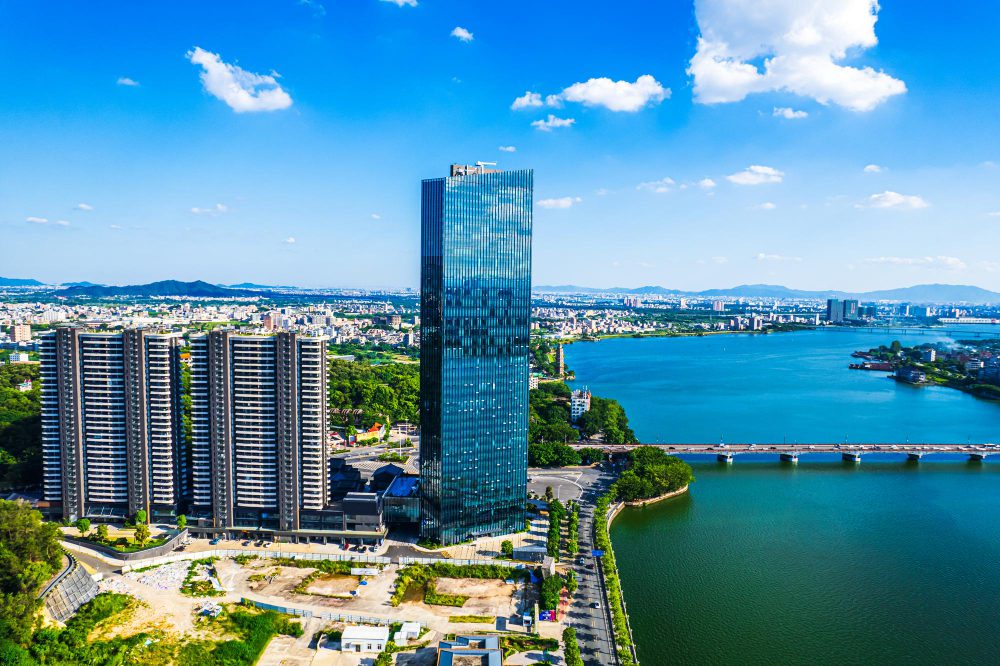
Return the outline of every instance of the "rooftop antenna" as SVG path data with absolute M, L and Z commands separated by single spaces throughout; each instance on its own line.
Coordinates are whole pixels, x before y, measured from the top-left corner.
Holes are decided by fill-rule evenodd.
M 477 167 L 496 166 L 498 162 L 489 162 L 477 161 L 476 164 Z

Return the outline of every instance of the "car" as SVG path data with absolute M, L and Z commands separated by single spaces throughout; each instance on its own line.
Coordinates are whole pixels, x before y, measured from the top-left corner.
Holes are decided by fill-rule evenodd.
M 242 546 L 246 547 L 250 545 L 251 543 L 252 542 L 248 540 L 244 540 L 242 543 Z
M 263 547 L 266 548 L 270 548 L 272 544 L 272 542 L 266 542 Z
M 578 565 L 582 565 L 585 564 L 585 559 L 582 557 L 578 557 L 576 561 Z
M 595 609 L 599 609 L 601 608 L 601 604 L 598 602 L 593 602 L 591 605 L 591 607 Z
M 210 541 L 210 545 L 217 545 L 220 543 L 220 539 L 219 538 L 215 538 Z

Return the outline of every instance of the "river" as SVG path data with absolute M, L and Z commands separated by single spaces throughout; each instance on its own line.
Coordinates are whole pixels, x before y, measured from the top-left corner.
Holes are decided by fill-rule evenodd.
M 694 460 L 696 480 L 689 495 L 641 509 L 626 509 L 614 523 L 612 534 L 641 663 L 650 666 L 668 664 L 997 664 L 1000 641 L 1000 459 L 977 465 L 957 457 L 911 464 L 872 453 L 858 466 L 806 458 L 797 467 L 741 456 L 732 467 Z M 847 370 L 850 352 L 899 339 L 905 344 L 944 339 L 933 335 L 887 336 L 856 332 L 819 331 L 761 336 L 720 335 L 696 338 L 620 339 L 568 346 L 567 361 L 579 379 L 575 383 L 622 402 L 641 441 L 658 442 L 841 441 L 858 442 L 919 441 L 955 442 L 1000 440 L 1000 406 L 951 389 L 902 386 L 878 373 Z
M 916 387 L 894 381 L 886 373 L 847 369 L 852 351 L 864 350 L 899 339 L 906 345 L 947 340 L 945 336 L 933 334 L 894 335 L 822 330 L 764 335 L 735 334 L 670 338 L 615 338 L 593 343 L 576 343 L 566 346 L 566 361 L 578 378 L 573 387 L 588 386 L 595 395 L 616 398 L 623 406 L 640 441 L 661 443 L 768 442 L 942 442 L 955 443 L 1000 441 L 1000 406 L 947 387 Z

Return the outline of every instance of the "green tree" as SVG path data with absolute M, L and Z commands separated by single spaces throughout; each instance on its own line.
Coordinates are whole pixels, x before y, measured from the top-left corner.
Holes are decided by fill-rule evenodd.
M 62 552 L 58 542 L 60 531 L 55 523 L 43 523 L 41 514 L 33 509 L 25 502 L 0 500 L 0 636 L 22 645 L 27 645 L 37 624 L 37 612 L 40 606 L 37 596 L 41 588 L 62 566 Z
M 134 534 L 134 539 L 140 546 L 144 545 L 150 537 L 150 530 L 147 524 L 143 522 L 137 524 Z
M 81 537 L 85 537 L 90 530 L 91 526 L 91 521 L 86 518 L 80 518 L 74 523 L 79 532 Z
M 109 527 L 105 524 L 99 524 L 96 529 L 96 538 L 103 543 L 107 543 L 109 540 Z
M 145 510 L 138 510 L 135 515 L 135 520 L 136 524 L 147 524 L 147 514 Z
M 187 519 L 185 514 L 181 514 L 176 517 L 176 522 L 178 530 L 184 530 L 187 525 Z
M 508 540 L 502 541 L 500 551 L 502 556 L 508 558 L 508 559 L 513 557 L 514 547 L 512 541 Z

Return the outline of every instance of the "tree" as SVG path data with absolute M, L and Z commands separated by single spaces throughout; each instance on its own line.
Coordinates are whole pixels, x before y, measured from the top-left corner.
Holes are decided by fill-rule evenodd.
M 81 537 L 85 537 L 89 531 L 91 527 L 91 520 L 84 518 L 80 518 L 74 523 L 79 532 Z
M 554 496 L 553 489 L 551 486 L 547 486 L 545 490 L 545 492 L 544 496 L 546 500 L 547 501 L 551 502 Z
M 508 540 L 504 540 L 501 544 L 500 551 L 502 556 L 508 558 L 512 558 L 513 556 L 514 547 L 512 541 Z
M 574 570 L 568 570 L 566 578 L 566 584 L 565 584 L 567 591 L 571 594 L 575 592 L 578 588 L 578 583 L 576 579 L 576 575 Z
M 185 514 L 181 514 L 177 516 L 176 522 L 178 530 L 184 530 L 187 525 L 187 519 Z
M 27 644 L 36 626 L 38 610 L 41 602 L 36 597 L 41 588 L 62 566 L 62 551 L 58 542 L 60 531 L 55 523 L 43 523 L 41 514 L 30 507 L 26 502 L 0 500 L 0 636 L 22 645 Z
M 145 510 L 138 510 L 135 515 L 135 522 L 138 524 L 147 524 L 147 514 Z
M 109 530 L 107 524 L 98 524 L 96 531 L 96 538 L 100 541 L 105 543 L 109 541 Z
M 142 547 L 150 537 L 150 531 L 148 526 L 144 522 L 137 524 L 134 534 L 135 541 Z

